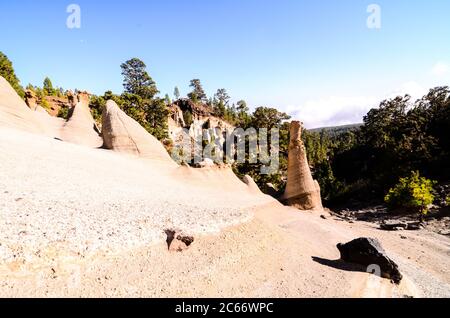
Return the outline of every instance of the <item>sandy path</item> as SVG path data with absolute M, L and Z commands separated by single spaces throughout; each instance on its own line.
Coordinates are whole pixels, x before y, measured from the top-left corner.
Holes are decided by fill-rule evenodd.
M 404 282 L 398 287 L 383 279 L 361 272 L 350 266 L 344 270 L 332 264 L 340 255 L 333 246 L 343 238 L 359 235 L 359 230 L 352 229 L 346 224 L 332 220 L 322 220 L 317 214 L 302 214 L 290 209 L 271 206 L 260 209 L 252 221 L 231 228 L 216 235 L 196 236 L 196 240 L 190 249 L 182 253 L 170 253 L 165 244 L 158 244 L 118 254 L 100 252 L 86 259 L 62 257 L 47 258 L 32 268 L 6 272 L 2 279 L 3 283 L 0 293 L 10 296 L 33 296 L 136 297 L 374 297 L 433 296 L 450 297 L 449 276 L 435 276 L 432 272 L 448 269 L 448 258 L 444 264 L 430 263 L 426 259 L 414 265 L 414 261 L 400 264 L 402 271 L 406 276 Z M 410 242 L 403 244 L 402 251 L 391 248 L 400 241 L 395 235 L 390 238 L 379 237 L 393 258 L 414 256 L 415 243 Z M 376 236 L 376 231 L 362 224 L 363 231 Z M 412 275 L 407 266 L 417 266 L 417 273 Z M 278 224 L 272 220 L 281 214 Z M 312 257 L 319 257 L 322 261 L 314 261 Z
M 245 185 L 223 170 L 200 172 L 184 168 L 173 168 L 158 162 L 149 162 L 118 155 L 108 151 L 91 149 L 0 128 L 0 296 L 71 296 L 208 297 L 355 297 L 450 296 L 450 239 L 427 232 L 382 232 L 369 223 L 348 224 L 329 218 L 324 220 L 318 215 L 282 207 L 266 197 L 251 195 Z M 335 245 L 360 236 L 378 237 L 390 256 L 399 263 L 406 277 L 399 289 L 389 282 L 335 261 L 340 257 Z M 167 250 L 163 230 L 169 227 L 178 227 L 195 235 L 195 243 L 184 253 L 172 253 Z M 400 234 L 407 236 L 407 240 L 400 238 Z
M 316 213 L 299 213 L 286 208 L 276 213 L 270 209 L 261 211 L 257 216 L 268 222 L 276 224 L 285 229 L 302 244 L 312 257 L 316 258 L 315 262 L 322 265 L 322 270 L 333 270 L 338 277 L 342 275 L 347 276 L 349 271 L 340 269 L 341 264 L 337 261 L 340 257 L 339 252 L 335 247 L 337 243 L 346 242 L 358 237 L 373 237 L 379 239 L 389 256 L 399 264 L 401 270 L 405 277 L 400 289 L 383 286 L 384 289 L 376 288 L 372 290 L 367 288 L 367 283 L 356 276 L 346 278 L 335 287 L 348 285 L 346 290 L 355 292 L 348 296 L 362 295 L 367 296 L 402 296 L 402 294 L 420 297 L 450 297 L 450 240 L 446 237 L 424 230 L 419 231 L 393 232 L 382 231 L 377 229 L 377 225 L 364 222 L 357 222 L 352 224 L 328 217 L 325 221 Z M 369 284 L 377 280 L 369 276 Z

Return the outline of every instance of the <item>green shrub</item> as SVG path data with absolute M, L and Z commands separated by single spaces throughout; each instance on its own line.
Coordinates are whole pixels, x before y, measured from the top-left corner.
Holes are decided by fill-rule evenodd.
M 446 197 L 446 205 L 449 206 L 450 206 L 450 195 Z
M 190 127 L 191 126 L 193 122 L 193 118 L 192 114 L 189 110 L 185 110 L 184 112 L 183 110 L 183 116 L 186 126 L 186 127 Z
M 92 115 L 96 123 L 100 125 L 102 120 L 102 111 L 106 104 L 106 100 L 105 98 L 101 96 L 97 96 L 93 95 L 90 100 L 90 102 L 89 107 Z
M 44 97 L 40 99 L 40 106 L 44 108 L 45 109 L 50 110 L 50 105 L 46 98 Z
M 62 118 L 66 120 L 68 120 L 69 116 L 69 107 L 61 107 L 58 112 L 57 117 Z
M 11 85 L 21 98 L 24 98 L 25 94 L 23 88 L 20 84 L 20 82 L 15 73 L 12 62 L 10 61 L 6 55 L 1 52 L 0 53 L 0 76 L 2 76 Z
M 390 189 L 384 200 L 390 208 L 411 208 L 417 210 L 421 215 L 425 215 L 429 212 L 428 206 L 433 203 L 434 199 L 433 190 L 434 181 L 421 177 L 418 171 L 415 171 L 408 177 L 400 179 L 398 184 L 394 188 Z

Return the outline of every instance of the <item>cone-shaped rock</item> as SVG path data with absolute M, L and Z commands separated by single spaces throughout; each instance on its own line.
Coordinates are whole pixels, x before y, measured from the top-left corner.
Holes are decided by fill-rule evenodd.
M 78 103 L 71 109 L 71 113 L 69 118 L 63 126 L 61 130 L 60 138 L 64 141 L 95 148 L 98 148 L 102 146 L 103 142 L 89 108 L 89 95 L 86 93 L 80 93 L 78 96 Z
M 320 193 L 320 188 L 317 181 L 313 180 L 308 162 L 305 148 L 301 138 L 302 128 L 301 123 L 297 121 L 291 122 L 290 131 L 290 139 L 288 165 L 288 178 L 287 185 L 283 199 L 287 204 L 298 208 L 302 210 L 322 209 L 322 205 Z
M 104 142 L 103 146 L 108 149 L 149 159 L 161 160 L 170 163 L 175 164 L 161 143 L 144 129 L 141 125 L 122 111 L 113 100 L 108 100 L 103 110 L 102 121 L 102 133 Z
M 250 191 L 251 192 L 257 194 L 262 194 L 262 193 L 258 186 L 255 182 L 253 178 L 248 175 L 245 175 L 243 179 L 243 181 L 248 187 Z
M 34 115 L 34 113 L 26 104 L 6 80 L 0 76 L 0 127 L 7 127 L 22 130 L 33 133 L 47 133 L 45 128 Z

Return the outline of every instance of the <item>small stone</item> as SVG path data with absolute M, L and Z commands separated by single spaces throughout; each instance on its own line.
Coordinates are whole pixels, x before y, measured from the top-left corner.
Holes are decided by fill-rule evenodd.
M 403 230 L 407 229 L 408 225 L 406 223 L 402 222 L 389 222 L 383 221 L 380 225 L 380 229 L 390 231 L 394 231 Z
M 420 230 L 422 228 L 422 224 L 419 222 L 412 222 L 407 224 L 407 230 L 415 231 L 416 230 Z
M 165 232 L 167 236 L 167 240 L 166 241 L 168 246 L 168 250 L 174 252 L 181 252 L 189 248 L 189 247 L 194 241 L 194 237 L 185 235 L 180 231 L 170 230 L 166 230 Z

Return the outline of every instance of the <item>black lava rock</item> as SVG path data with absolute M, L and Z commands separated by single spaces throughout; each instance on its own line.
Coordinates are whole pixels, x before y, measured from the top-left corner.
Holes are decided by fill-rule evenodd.
M 338 244 L 337 247 L 341 254 L 341 259 L 346 262 L 354 263 L 366 266 L 377 265 L 381 268 L 381 276 L 390 280 L 396 284 L 400 283 L 403 277 L 398 268 L 398 265 L 387 256 L 379 241 L 377 239 L 369 238 L 359 238 L 345 244 Z

